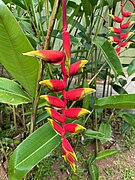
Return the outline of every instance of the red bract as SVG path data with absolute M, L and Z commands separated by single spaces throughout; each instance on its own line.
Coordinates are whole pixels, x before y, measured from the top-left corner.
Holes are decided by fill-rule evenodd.
M 134 15 L 134 13 L 130 12 L 128 12 L 122 11 L 122 15 L 125 17 L 131 17 L 129 16 Z
M 52 119 L 48 118 L 48 120 L 53 128 L 58 134 L 63 135 L 65 134 L 65 130 L 58 124 L 54 121 Z
M 64 51 L 66 55 L 65 64 L 66 71 L 68 76 L 69 76 L 70 68 L 71 55 L 70 40 L 70 36 L 68 32 L 66 31 L 62 33 L 63 39 L 63 45 Z
M 62 52 L 55 50 L 39 50 L 35 51 L 31 51 L 26 53 L 22 53 L 25 55 L 32 56 L 36 56 L 40 58 L 42 58 L 47 62 L 56 64 L 60 64 L 64 59 L 65 54 Z
M 91 88 L 77 88 L 79 89 L 74 89 L 69 91 L 65 93 L 65 97 L 67 100 L 76 101 L 80 100 L 86 96 L 88 94 L 95 92 L 95 90 Z
M 39 84 L 44 85 L 45 85 L 52 91 L 56 91 L 57 92 L 62 91 L 65 87 L 66 86 L 64 82 L 65 81 L 55 80 L 44 80 L 40 82 L 39 83 Z
M 110 31 L 116 33 L 116 34 L 120 34 L 122 31 L 120 28 L 110 27 L 109 26 Z
M 45 109 L 46 109 L 51 118 L 55 119 L 57 121 L 62 123 L 65 122 L 65 117 L 60 114 L 60 113 L 55 110 L 51 108 L 46 107 Z
M 67 154 L 70 154 L 76 161 L 77 159 L 77 158 L 75 153 L 73 149 L 68 140 L 64 137 L 62 139 L 62 148 L 65 155 L 67 156 Z
M 70 76 L 71 76 L 75 75 L 78 71 L 84 67 L 84 65 L 89 61 L 85 60 L 80 60 L 82 61 L 79 61 L 73 64 L 71 64 L 70 69 Z
M 121 47 L 126 47 L 133 43 L 134 42 L 128 41 L 124 42 L 122 42 L 118 45 Z
M 131 25 L 135 23 L 135 21 L 130 21 L 132 22 L 127 22 L 123 24 L 120 25 L 121 29 L 126 29 L 130 27 Z
M 108 15 L 111 16 L 115 22 L 120 23 L 122 22 L 122 18 L 120 18 L 117 16 L 110 14 Z
M 69 118 L 76 119 L 77 119 L 87 114 L 92 113 L 88 110 L 83 108 L 70 108 L 65 111 L 65 116 Z
M 120 43 L 118 42 L 120 42 L 120 38 L 118 38 L 114 36 L 110 36 L 108 37 L 110 42 Z
M 133 34 L 135 33 L 133 32 L 128 32 L 120 34 L 120 38 L 123 39 L 127 39 L 128 38 Z
M 70 123 L 68 125 L 67 123 L 64 127 L 65 131 L 68 132 L 75 134 L 79 133 L 81 131 L 86 129 L 86 128 L 78 124 Z
M 56 97 L 47 95 L 41 95 L 40 98 L 44 98 L 50 105 L 58 108 L 64 108 L 65 106 L 64 100 L 63 102 L 61 99 L 60 99 Z

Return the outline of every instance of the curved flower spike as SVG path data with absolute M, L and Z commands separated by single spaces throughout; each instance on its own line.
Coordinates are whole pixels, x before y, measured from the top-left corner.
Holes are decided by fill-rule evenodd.
M 130 21 L 132 22 L 127 22 L 123 24 L 120 25 L 121 29 L 125 29 L 130 27 L 131 25 L 135 23 L 135 21 Z
M 40 58 L 42 58 L 47 62 L 56 64 L 60 64 L 63 60 L 65 55 L 64 52 L 59 51 L 55 50 L 38 50 L 36 51 L 32 51 L 25 53 L 23 53 L 23 55 L 32 56 L 36 56 Z
M 122 31 L 120 28 L 110 27 L 109 28 L 110 32 L 113 32 L 117 34 L 120 34 Z
M 87 114 L 88 114 L 92 113 L 88 110 L 83 108 L 70 108 L 65 111 L 65 116 L 69 118 L 76 119 L 77 119 Z
M 68 140 L 64 137 L 62 137 L 62 144 L 63 154 L 67 156 L 69 153 L 77 162 L 77 158 L 75 153 L 73 149 Z
M 41 95 L 40 98 L 42 98 L 46 100 L 50 105 L 58 108 L 62 108 L 61 109 L 65 107 L 65 105 L 64 101 L 63 101 L 60 99 L 56 97 L 47 95 Z
M 65 62 L 65 66 L 68 77 L 69 75 L 70 69 L 71 55 L 71 50 L 70 41 L 70 37 L 69 32 L 65 31 L 62 33 L 63 43 L 63 47 L 66 57 Z
M 79 70 L 83 68 L 88 61 L 89 60 L 83 60 L 79 61 L 73 64 L 71 64 L 70 69 L 70 76 L 72 76 L 76 74 Z
M 64 134 L 65 130 L 63 129 L 62 128 L 62 127 L 53 120 L 49 118 L 47 119 L 50 123 L 50 124 L 52 127 L 56 132 L 57 133 L 60 135 L 64 135 L 65 133 Z
M 120 38 L 123 39 L 128 39 L 131 35 L 135 34 L 135 32 L 128 32 L 120 34 Z
M 117 16 L 110 14 L 108 15 L 111 16 L 115 22 L 120 23 L 122 22 L 122 19 Z
M 95 91 L 95 89 L 89 88 L 77 88 L 79 89 L 74 89 L 69 91 L 65 93 L 65 98 L 68 100 L 77 101 L 82 99 L 88 94 L 96 92 Z
M 66 118 L 63 117 L 65 116 L 63 116 L 58 112 L 55 110 L 51 108 L 45 107 L 45 108 L 50 116 L 52 118 L 59 122 L 63 123 L 63 121 L 64 123 Z
M 57 92 L 62 91 L 65 87 L 66 86 L 64 82 L 65 81 L 57 80 L 42 80 L 44 81 L 40 81 L 39 84 L 44 85 L 45 85 L 52 91 L 56 91 Z
M 68 125 L 67 123 L 64 127 L 65 131 L 68 132 L 75 134 L 79 133 L 81 131 L 86 129 L 86 128 L 78 124 L 70 123 Z
M 109 37 L 109 42 L 113 42 L 118 43 L 120 42 L 120 39 L 114 36 L 109 36 L 108 39 Z

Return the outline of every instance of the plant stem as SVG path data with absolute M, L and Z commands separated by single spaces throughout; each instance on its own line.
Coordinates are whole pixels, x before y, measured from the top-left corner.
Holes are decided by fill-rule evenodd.
M 15 129 L 17 132 L 17 121 L 15 109 L 15 106 L 13 106 L 13 113 L 14 123 Z

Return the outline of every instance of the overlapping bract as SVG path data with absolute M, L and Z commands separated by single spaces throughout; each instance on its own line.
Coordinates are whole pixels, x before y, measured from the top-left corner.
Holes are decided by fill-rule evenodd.
M 119 56 L 120 56 L 121 48 L 126 47 L 133 43 L 132 39 L 131 41 L 130 39 L 135 32 L 133 31 L 130 32 L 129 30 L 130 26 L 132 26 L 135 22 L 135 21 L 131 21 L 130 23 L 130 21 L 126 22 L 125 21 L 126 18 L 131 16 L 134 15 L 135 15 L 135 13 L 129 12 L 124 11 L 124 7 L 122 3 L 122 0 L 121 3 L 121 17 L 116 16 L 111 14 L 109 14 L 113 19 L 113 20 L 119 24 L 119 28 L 113 27 L 109 27 L 111 33 L 112 31 L 114 34 L 115 35 L 111 36 L 108 37 L 110 42 L 116 43 L 118 46 L 116 47 L 116 51 L 118 55 Z M 135 8 L 135 3 L 131 0 L 129 0 L 133 5 Z

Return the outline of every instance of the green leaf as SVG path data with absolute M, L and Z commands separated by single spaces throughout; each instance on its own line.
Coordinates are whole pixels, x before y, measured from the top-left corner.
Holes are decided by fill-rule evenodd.
M 93 43 L 102 50 L 103 53 L 105 57 L 106 61 L 110 67 L 113 71 L 115 76 L 115 78 L 119 75 L 125 76 L 124 75 L 124 74 L 122 66 L 120 61 L 116 52 L 109 42 L 106 40 L 96 40 L 98 41 L 94 41 Z
M 119 94 L 128 94 L 126 90 L 122 87 L 116 84 L 113 84 L 112 86 L 115 91 Z
M 84 11 L 86 15 L 91 15 L 92 11 L 92 4 L 91 6 L 90 0 L 81 0 L 82 5 L 83 7 L 83 11 Z
M 118 117 L 121 117 L 129 124 L 135 129 L 135 115 L 131 114 L 127 112 L 122 112 L 118 114 Z
M 119 151 L 117 150 L 103 150 L 105 151 L 100 151 L 97 155 L 96 159 L 99 160 L 103 159 L 110 156 L 117 154 Z
M 131 109 L 135 109 L 135 94 L 125 94 L 121 95 L 117 95 L 103 98 L 99 98 L 96 102 L 94 106 L 95 109 L 100 108 L 122 108 Z
M 99 178 L 99 170 L 98 166 L 94 163 L 92 163 L 89 168 L 89 171 L 91 176 L 91 180 L 98 180 Z
M 24 92 L 18 84 L 12 80 L 11 80 L 4 78 L 0 78 L 0 102 L 3 103 L 7 103 L 12 105 L 16 105 L 26 103 L 31 102 L 31 100 L 28 95 Z
M 24 56 L 23 57 L 22 53 L 27 52 L 33 50 L 33 49 L 27 38 L 25 36 L 21 28 L 13 15 L 7 7 L 7 6 L 2 3 L 0 3 L 0 62 L 14 78 L 25 88 L 30 95 L 34 98 L 36 89 L 37 80 L 38 76 L 39 64 L 36 58 Z
M 95 138 L 96 139 L 108 141 L 112 139 L 110 138 L 109 138 L 103 133 L 98 131 L 90 130 L 86 130 L 85 133 L 85 135 L 91 138 Z
M 133 59 L 131 63 L 129 65 L 127 71 L 129 76 L 133 74 L 134 72 L 135 74 L 135 59 Z
M 99 131 L 100 132 L 104 134 L 105 134 L 106 137 L 108 137 L 108 139 L 111 139 L 112 132 L 111 127 L 112 126 L 108 123 L 101 122 L 103 123 L 100 124 Z M 104 140 L 100 140 L 102 144 L 108 141 L 106 140 L 102 139 Z
M 11 156 L 10 160 L 9 161 L 9 176 L 10 180 L 20 180 L 36 165 L 44 158 L 53 150 L 57 147 L 60 142 L 60 136 L 54 132 L 54 131 L 49 124 L 50 123 L 46 123 L 27 138 L 18 146 Z

